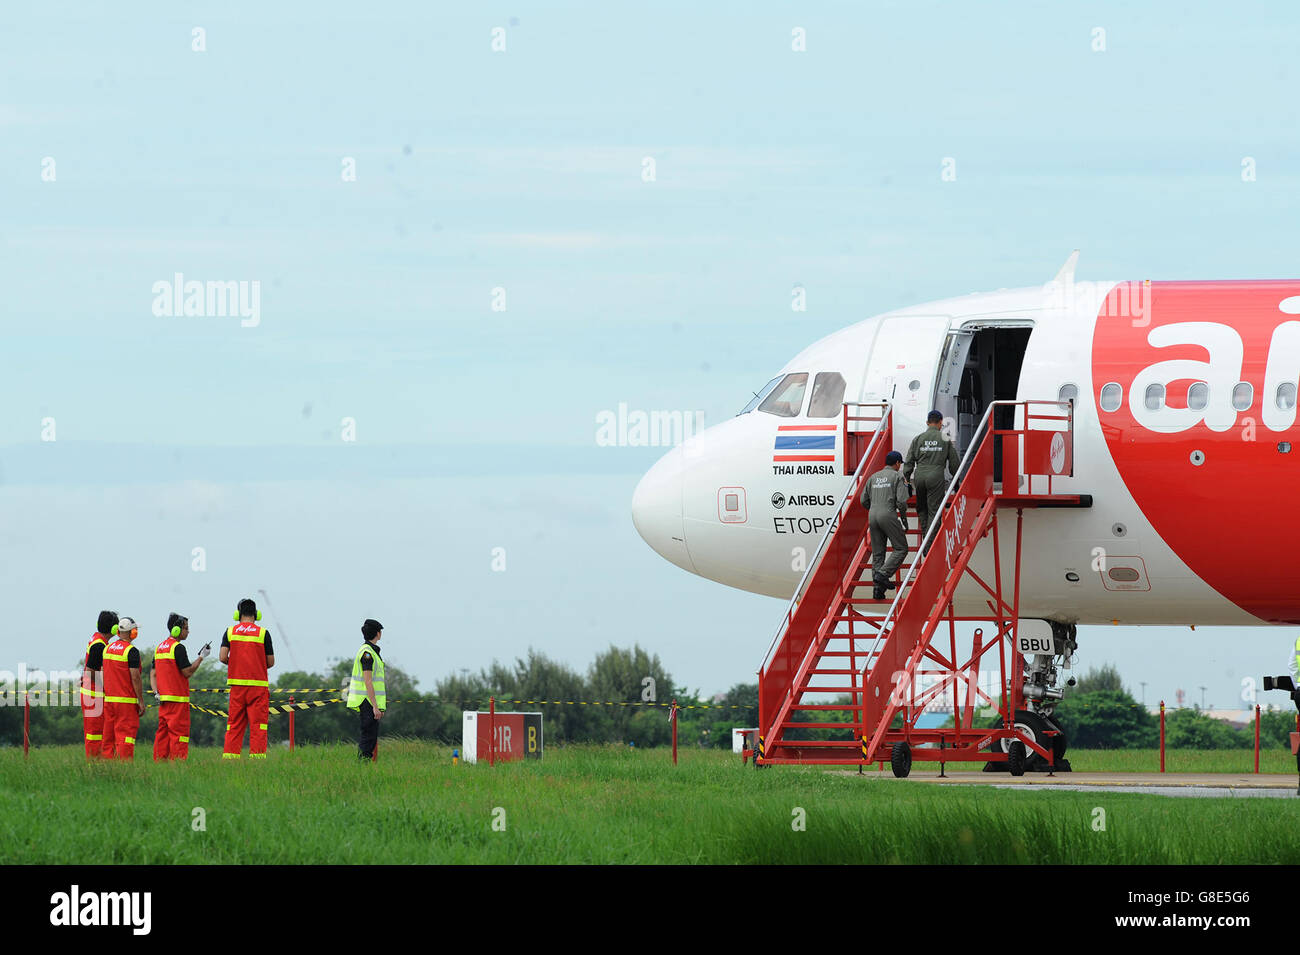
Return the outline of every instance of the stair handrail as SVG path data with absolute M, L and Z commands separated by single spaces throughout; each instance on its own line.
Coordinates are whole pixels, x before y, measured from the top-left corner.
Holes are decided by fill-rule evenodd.
M 1026 406 L 1026 430 L 1028 430 L 1028 405 L 1035 403 L 1051 404 L 1060 402 L 1048 400 L 1001 399 L 990 402 L 959 466 L 947 488 L 938 510 L 932 518 L 925 537 L 918 545 L 917 557 L 912 563 L 902 581 L 896 589 L 888 611 L 878 630 L 867 658 L 868 662 L 861 672 L 865 675 L 880 648 L 880 642 L 888 636 L 899 608 L 900 599 L 920 566 L 931 540 L 937 533 L 949 503 L 970 467 L 984 440 L 995 435 L 989 433 L 994 409 L 999 406 Z M 1071 416 L 1069 430 L 1073 430 L 1073 420 Z M 1006 487 L 1006 474 L 1003 478 L 1004 492 Z M 1016 478 L 1018 490 L 1020 474 Z M 1020 430 L 1015 428 L 1013 419 L 1012 431 Z
M 782 634 L 786 631 L 813 575 L 820 563 L 823 555 L 846 513 L 845 509 L 856 496 L 855 491 L 863 477 L 862 473 L 886 430 L 886 424 L 891 423 L 892 407 L 889 402 L 873 403 L 854 403 L 861 408 L 880 408 L 882 414 L 872 438 L 857 464 L 852 478 L 836 510 L 836 521 L 829 522 L 813 558 L 808 564 L 789 602 L 786 613 L 777 627 L 759 672 L 765 672 Z M 847 426 L 844 438 L 846 445 L 849 440 Z
M 877 631 L 868 655 L 866 664 L 861 672 L 865 676 L 880 649 L 880 642 L 890 634 L 904 592 L 921 565 L 929 544 L 936 535 L 954 492 L 964 479 L 975 456 L 988 436 L 994 409 L 1001 405 L 1015 405 L 1020 403 L 1012 399 L 1003 399 L 990 402 L 959 466 L 948 486 L 938 509 L 933 516 L 925 536 L 918 544 L 917 557 L 911 564 L 895 592 L 889 608 Z

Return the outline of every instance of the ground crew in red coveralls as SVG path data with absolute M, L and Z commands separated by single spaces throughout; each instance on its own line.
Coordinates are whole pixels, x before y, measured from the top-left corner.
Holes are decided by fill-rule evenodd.
M 269 692 L 268 669 L 275 664 L 270 632 L 258 623 L 262 616 L 252 599 L 246 598 L 239 602 L 235 616 L 237 623 L 224 632 L 218 660 L 228 666 L 227 682 L 229 690 L 228 721 L 222 759 L 240 759 L 245 726 L 248 730 L 250 759 L 266 758 L 269 709 Z
M 97 630 L 89 641 L 84 659 L 81 686 L 81 700 L 86 758 L 90 759 L 100 756 L 102 750 L 104 705 L 103 680 L 102 674 L 104 649 L 111 637 L 112 628 L 118 623 L 118 615 L 110 610 L 100 611 L 97 624 Z
M 189 634 L 187 617 L 172 612 L 167 620 L 168 636 L 156 647 L 151 675 L 152 688 L 159 701 L 158 729 L 155 735 L 154 760 L 187 758 L 190 727 L 189 679 L 198 668 L 210 651 L 210 644 L 202 647 L 192 664 L 183 642 Z
M 139 633 L 138 626 L 131 617 L 122 617 L 112 630 L 116 637 L 103 650 L 104 696 L 103 743 L 101 754 L 107 758 L 133 759 L 135 740 L 141 717 L 145 711 L 140 651 L 132 645 Z

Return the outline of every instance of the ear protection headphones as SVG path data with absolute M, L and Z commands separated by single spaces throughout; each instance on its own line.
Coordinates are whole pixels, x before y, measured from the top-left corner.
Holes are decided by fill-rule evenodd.
M 170 636 L 174 638 L 179 638 L 181 631 L 181 627 L 177 626 L 173 626 L 170 631 Z
M 117 636 L 119 628 L 117 624 L 115 624 L 111 627 L 110 636 Z
M 239 622 L 241 614 L 237 611 L 233 615 L 233 619 L 235 622 Z M 262 612 L 258 610 L 255 615 L 255 619 L 260 622 L 262 619 Z

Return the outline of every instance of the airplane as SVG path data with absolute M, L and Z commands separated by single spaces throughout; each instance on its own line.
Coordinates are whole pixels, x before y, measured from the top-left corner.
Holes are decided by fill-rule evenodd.
M 1077 250 L 1047 285 L 956 297 L 877 315 L 829 335 L 801 350 L 731 419 L 706 429 L 668 452 L 641 478 L 632 498 L 633 521 L 641 537 L 664 558 L 691 573 L 743 590 L 789 600 L 805 572 L 792 554 L 815 554 L 852 479 L 843 466 L 843 403 L 887 403 L 893 416 L 893 446 L 903 453 L 932 408 L 944 414 L 944 429 L 964 455 L 984 412 L 994 401 L 1054 399 L 1073 413 L 1073 474 L 1055 478 L 1057 491 L 1091 496 L 1091 506 L 1026 511 L 1020 618 L 1044 622 L 1058 632 L 1085 624 L 1255 626 L 1300 624 L 1300 568 L 1290 548 L 1300 536 L 1300 508 L 1266 499 L 1300 485 L 1300 457 L 1294 449 L 1300 364 L 1300 280 L 1077 282 Z M 981 613 L 987 595 L 965 578 L 953 598 L 957 615 Z M 989 580 L 993 545 L 985 539 L 970 564 Z

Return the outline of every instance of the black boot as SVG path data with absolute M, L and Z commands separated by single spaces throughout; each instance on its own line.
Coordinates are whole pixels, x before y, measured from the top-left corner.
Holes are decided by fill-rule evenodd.
M 886 597 L 886 592 L 884 588 L 876 585 L 873 590 L 873 599 L 878 600 L 884 600 Z

